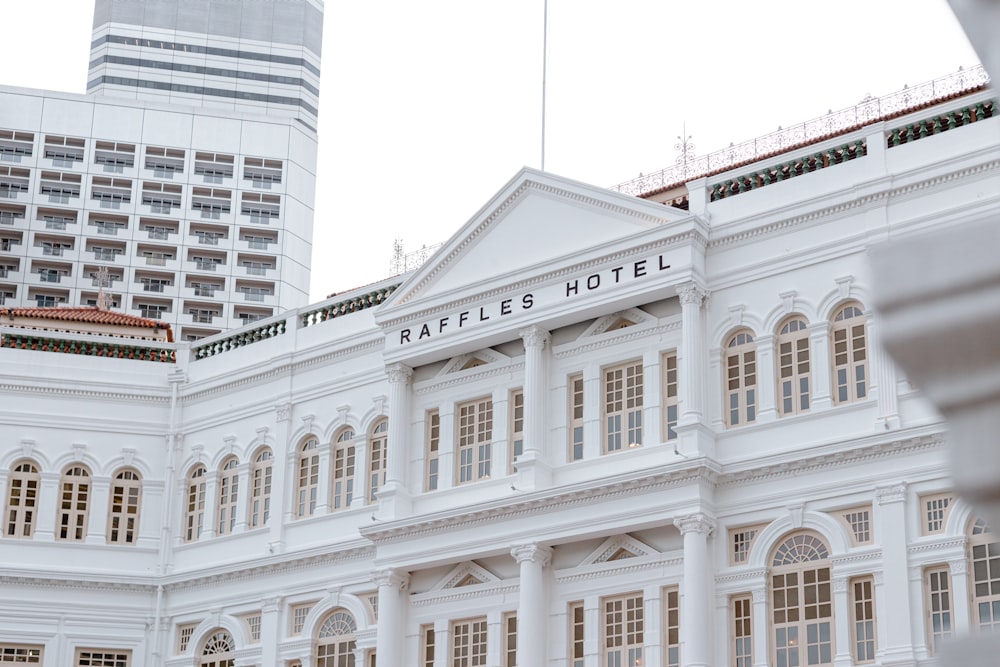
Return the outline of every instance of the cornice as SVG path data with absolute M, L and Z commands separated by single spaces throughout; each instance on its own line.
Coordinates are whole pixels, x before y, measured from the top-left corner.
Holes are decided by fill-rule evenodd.
M 44 394 L 57 397 L 72 398 L 85 398 L 89 400 L 100 400 L 118 402 L 139 402 L 155 404 L 168 404 L 170 399 L 164 387 L 164 395 L 160 396 L 137 392 L 133 393 L 80 389 L 72 389 L 65 386 L 65 381 L 61 380 L 55 385 L 5 384 L 0 384 L 0 393 L 29 394 Z
M 132 593 L 143 593 L 154 594 L 156 590 L 156 577 L 103 576 L 83 575 L 77 573 L 67 574 L 65 579 L 54 575 L 51 571 L 43 573 L 33 570 L 25 571 L 22 575 L 9 568 L 0 573 L 0 586 L 26 586 L 38 588 L 74 589 L 75 590 Z
M 448 388 L 490 378 L 524 372 L 524 361 L 516 363 L 480 366 L 476 367 L 477 372 L 469 374 L 465 372 L 457 372 L 441 378 L 435 378 L 421 382 L 419 387 L 414 387 L 414 394 L 419 395 L 424 395 Z
M 821 218 L 831 217 L 875 203 L 886 202 L 893 199 L 902 198 L 912 193 L 971 176 L 1000 168 L 1000 159 L 986 162 L 938 176 L 895 188 L 889 188 L 838 204 L 821 208 L 814 211 L 780 220 L 751 229 L 708 239 L 708 248 L 716 248 L 736 244 L 756 237 L 770 235 Z
M 864 563 L 881 560 L 883 556 L 883 552 L 881 548 L 867 548 L 863 550 L 851 551 L 841 554 L 829 555 L 829 561 L 834 568 L 849 566 L 858 563 Z
M 718 482 L 718 486 L 731 486 L 760 481 L 784 478 L 801 474 L 805 472 L 815 472 L 850 464 L 876 460 L 944 446 L 944 440 L 940 434 L 919 436 L 887 442 L 877 442 L 850 450 L 843 450 L 798 458 L 794 460 L 777 462 L 737 471 L 727 471 L 724 467 Z
M 627 260 L 639 255 L 656 251 L 663 251 L 689 242 L 704 246 L 706 241 L 703 235 L 695 228 L 616 251 L 552 271 L 532 276 L 456 299 L 440 297 L 441 302 L 422 309 L 382 321 L 379 325 L 384 329 L 422 318 L 432 318 L 436 313 L 449 312 L 468 304 L 473 304 L 549 282 L 556 282 L 563 277 L 581 274 L 592 268 L 600 268 L 619 260 Z M 521 269 L 517 273 L 522 274 L 526 271 Z
M 163 580 L 164 588 L 169 591 L 178 591 L 210 585 L 256 581 L 259 577 L 278 575 L 354 561 L 372 561 L 375 556 L 375 549 L 367 540 L 355 540 L 347 545 L 341 545 L 337 551 L 327 552 L 296 553 L 292 558 L 275 557 L 258 560 L 247 564 L 237 564 L 200 569 L 189 574 L 168 575 Z
M 651 335 L 662 334 L 681 329 L 681 321 L 679 317 L 674 321 L 651 327 L 636 326 L 618 330 L 617 335 L 609 336 L 603 334 L 599 337 L 595 336 L 584 343 L 576 344 L 572 343 L 561 345 L 558 351 L 554 349 L 552 355 L 555 359 L 562 359 L 605 347 L 639 339 L 646 338 Z
M 702 459 L 697 465 L 681 469 L 665 470 L 663 465 L 659 470 L 642 469 L 595 482 L 582 483 L 554 495 L 543 492 L 528 494 L 517 500 L 505 498 L 422 516 L 414 520 L 398 521 L 360 529 L 362 535 L 377 544 L 388 544 L 419 536 L 428 536 L 443 532 L 449 532 L 486 524 L 498 518 L 508 519 L 526 517 L 592 504 L 596 500 L 604 500 L 667 489 L 708 480 L 714 482 L 719 471 L 713 462 Z
M 664 558 L 659 555 L 652 557 L 643 557 L 639 556 L 617 561 L 607 561 L 589 566 L 587 569 L 577 568 L 570 570 L 557 571 L 554 576 L 556 583 L 565 583 L 586 581 L 624 574 L 635 574 L 651 570 L 667 567 L 681 567 L 683 563 L 683 557 Z
M 512 584 L 505 584 L 501 585 L 474 585 L 429 592 L 410 596 L 409 602 L 412 607 L 421 607 L 432 606 L 440 603 L 479 599 L 493 595 L 516 596 L 520 585 Z
M 929 541 L 911 545 L 907 549 L 907 554 L 914 555 L 934 551 L 940 551 L 952 549 L 958 549 L 964 552 L 966 539 L 963 535 L 962 537 L 951 538 Z
M 729 572 L 724 574 L 716 575 L 714 579 L 717 585 L 724 586 L 739 584 L 744 584 L 749 582 L 760 583 L 765 583 L 768 572 L 767 568 L 746 568 L 741 570 Z

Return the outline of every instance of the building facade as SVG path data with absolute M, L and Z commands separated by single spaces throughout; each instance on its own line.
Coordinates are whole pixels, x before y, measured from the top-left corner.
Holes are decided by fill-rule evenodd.
M 0 661 L 60 665 L 338 666 L 509 667 L 514 665 L 647 666 L 936 665 L 942 641 L 1000 626 L 999 544 L 969 506 L 955 496 L 945 468 L 944 424 L 918 390 L 881 351 L 867 252 L 883 240 L 961 225 L 1000 203 L 1000 123 L 995 90 L 966 83 L 922 101 L 676 184 L 666 180 L 635 197 L 525 168 L 415 273 L 192 343 L 123 343 L 114 351 L 92 347 L 89 338 L 1 327 L 0 488 L 5 489 L 3 597 L 0 601 Z
M 317 146 L 316 139 L 322 5 L 314 2 L 195 2 L 100 0 L 96 5 L 88 96 L 0 86 L 0 303 L 17 306 L 93 306 L 100 286 L 113 295 L 112 306 L 131 314 L 172 323 L 180 339 L 195 340 L 308 303 Z M 101 266 L 109 272 L 98 284 Z

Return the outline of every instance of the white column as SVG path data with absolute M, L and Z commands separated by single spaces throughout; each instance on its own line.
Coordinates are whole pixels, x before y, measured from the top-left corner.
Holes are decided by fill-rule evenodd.
M 234 532 L 238 533 L 246 531 L 248 526 L 249 497 L 251 490 L 250 472 L 253 464 L 249 461 L 245 461 L 237 467 L 237 496 L 236 517 Z
M 451 664 L 450 655 L 450 638 L 451 632 L 450 621 L 447 619 L 439 619 L 434 622 L 435 639 L 434 667 L 447 667 Z
M 873 319 L 866 332 L 869 349 L 869 382 L 875 381 L 877 389 L 878 413 L 876 426 L 881 430 L 887 430 L 899 427 L 898 394 L 898 385 L 895 365 L 891 357 L 887 354 L 879 341 L 877 322 Z
M 547 612 L 547 590 L 544 571 L 551 559 L 551 549 L 536 543 L 514 545 L 510 553 L 520 566 L 519 596 L 517 620 L 517 665 L 544 665 L 548 663 L 547 647 L 548 625 Z
M 598 458 L 604 450 L 603 435 L 604 431 L 602 421 L 604 395 L 601 369 L 596 365 L 592 364 L 584 367 L 583 371 L 584 391 L 584 452 L 583 459 L 590 460 Z
M 58 507 L 58 499 L 61 495 L 60 483 L 61 479 L 61 472 L 41 471 L 36 510 L 34 533 L 33 539 L 40 542 L 54 540 L 56 532 Z
M 107 478 L 92 478 L 88 510 L 87 533 L 85 537 L 86 542 L 92 544 L 104 544 L 107 540 L 106 532 L 108 516 L 110 508 L 110 492 L 111 480 Z
M 208 539 L 215 537 L 217 533 L 218 507 L 218 470 L 207 469 L 205 475 L 205 500 L 202 531 L 199 540 Z
M 953 621 L 952 634 L 959 636 L 968 634 L 971 628 L 972 620 L 970 616 L 970 606 L 967 601 L 969 588 L 968 561 L 965 557 L 948 561 L 950 577 L 950 596 L 952 607 L 952 615 Z
M 776 397 L 776 377 L 774 351 L 775 338 L 771 333 L 757 336 L 755 343 L 756 347 L 757 371 L 757 409 L 756 422 L 761 423 L 773 421 L 777 418 Z
M 643 632 L 644 644 L 642 665 L 659 665 L 663 664 L 664 643 L 663 594 L 662 586 L 654 585 L 643 586 Z
M 886 609 L 909 610 L 913 602 L 909 596 L 907 539 L 906 528 L 906 483 L 897 484 L 878 488 L 876 492 L 878 512 L 876 525 L 881 526 L 881 540 L 883 552 L 883 599 L 892 603 Z M 879 616 L 879 625 L 882 629 L 884 640 L 879 646 L 877 654 L 884 662 L 912 662 L 914 658 L 912 634 L 908 613 L 890 613 Z
M 515 463 L 518 474 L 518 489 L 529 490 L 547 486 L 551 480 L 551 470 L 546 443 L 546 409 L 548 388 L 547 377 L 547 346 L 549 339 L 549 332 L 536 325 L 518 332 L 524 344 L 525 354 L 524 387 L 524 452 Z
M 403 652 L 405 636 L 405 624 L 407 601 L 403 598 L 408 586 L 409 574 L 388 568 L 375 571 L 372 577 L 378 587 L 378 618 L 376 652 L 378 663 L 384 665 L 404 665 Z
M 503 634 L 505 630 L 502 621 L 503 612 L 497 611 L 490 611 L 486 613 L 487 631 L 487 658 L 486 667 L 501 667 L 503 659 Z
M 763 586 L 752 589 L 752 650 L 754 667 L 768 667 L 769 663 L 770 628 L 766 580 Z
M 674 523 L 683 536 L 683 579 L 681 583 L 681 618 L 680 631 L 682 664 L 686 667 L 708 667 L 711 659 L 711 622 L 709 605 L 712 598 L 712 576 L 708 546 L 708 537 L 715 523 L 701 512 L 691 515 L 675 518 Z
M 810 356 L 812 376 L 811 399 L 810 409 L 813 411 L 825 409 L 831 407 L 833 403 L 831 394 L 832 388 L 830 345 L 830 323 L 824 320 L 808 325 L 810 341 Z
M 269 518 L 269 550 L 279 553 L 283 551 L 285 525 L 294 517 L 294 493 L 296 469 L 295 443 L 289 443 L 289 418 L 291 414 L 291 403 L 275 405 L 275 445 L 272 462 L 272 479 L 271 510 Z
M 262 647 L 261 660 L 261 665 L 279 665 L 277 648 L 281 639 L 280 625 L 279 621 L 282 598 L 278 597 L 266 598 L 262 601 L 260 641 Z
M 601 650 L 600 641 L 603 634 L 604 617 L 599 596 L 585 596 L 584 601 L 584 667 L 601 667 Z
M 439 490 L 455 487 L 455 457 L 456 445 L 455 422 L 455 402 L 449 402 L 440 406 L 439 411 L 440 438 L 438 456 L 438 466 L 439 473 L 438 486 Z
M 402 517 L 410 513 L 411 503 L 406 474 L 409 463 L 410 403 L 412 368 L 396 362 L 386 367 L 389 386 L 389 418 L 388 425 L 386 482 L 378 494 L 379 508 L 383 518 L 389 519 Z M 382 660 L 382 664 L 397 664 L 390 661 L 386 663 Z
M 850 613 L 849 590 L 849 581 L 847 576 L 833 575 L 833 591 L 834 619 L 836 631 L 834 635 L 835 642 L 834 663 L 835 667 L 848 667 L 853 663 L 850 644 L 852 623 Z M 904 612 L 898 615 L 905 616 Z
M 364 434 L 356 433 L 354 441 L 355 455 L 355 470 L 353 484 L 353 494 L 351 499 L 350 508 L 356 508 L 361 507 L 367 504 L 369 481 L 368 470 L 370 439 Z
M 681 347 L 678 353 L 678 399 L 680 411 L 679 425 L 703 421 L 704 415 L 703 399 L 704 391 L 700 369 L 703 357 L 703 346 L 704 334 L 702 322 L 702 307 L 707 297 L 707 291 L 696 283 L 690 282 L 678 286 L 676 290 L 682 307 L 682 326 Z
M 330 509 L 331 477 L 332 479 L 331 453 L 330 444 L 321 442 L 317 445 L 318 465 L 318 477 L 316 506 L 313 516 L 321 516 L 329 513 Z

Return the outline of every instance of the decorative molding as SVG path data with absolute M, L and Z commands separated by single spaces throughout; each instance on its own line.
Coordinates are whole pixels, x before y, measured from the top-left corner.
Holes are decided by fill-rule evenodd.
M 386 586 L 399 592 L 403 592 L 407 590 L 409 586 L 410 577 L 408 573 L 390 568 L 384 568 L 372 571 L 372 579 L 379 588 Z
M 526 543 L 524 544 L 517 544 L 512 547 L 510 552 L 512 556 L 519 565 L 525 562 L 540 562 L 542 568 L 549 565 L 551 561 L 552 549 L 546 546 L 535 543 Z
M 707 290 L 701 286 L 693 282 L 689 282 L 676 286 L 675 290 L 682 305 L 695 305 L 700 309 L 707 299 L 709 294 Z
M 503 365 L 490 365 L 476 367 L 460 374 L 453 373 L 448 376 L 437 376 L 418 388 L 413 389 L 417 395 L 424 395 L 440 390 L 462 385 L 476 381 L 501 376 L 515 375 L 524 371 L 524 361 Z
M 399 383 L 408 384 L 411 380 L 414 370 L 410 367 L 401 363 L 394 363 L 386 366 L 386 374 L 388 382 L 394 384 Z
M 274 405 L 275 413 L 275 418 L 278 423 L 290 420 L 291 411 L 292 407 L 291 403 L 282 403 Z
M 755 588 L 751 590 L 752 600 L 753 604 L 762 604 L 768 602 L 768 596 L 766 588 Z
M 797 504 L 795 505 L 791 505 L 786 508 L 788 510 L 792 527 L 797 530 L 802 528 L 803 522 L 804 504 Z
M 504 584 L 490 587 L 476 586 L 454 588 L 419 594 L 411 594 L 408 602 L 411 607 L 423 607 L 436 606 L 443 603 L 479 599 L 489 596 L 490 597 L 501 596 L 507 598 L 512 597 L 516 599 L 519 589 L 518 585 L 510 584 Z
M 722 586 L 731 587 L 738 584 L 745 584 L 748 582 L 765 582 L 769 571 L 765 568 L 749 568 L 741 570 L 735 571 L 720 575 L 717 575 L 714 579 L 717 585 Z
M 947 539 L 939 539 L 909 546 L 907 549 L 907 554 L 914 555 L 928 552 L 950 550 L 955 549 L 964 550 L 966 542 L 965 536 Z
M 610 537 L 604 541 L 582 561 L 581 565 L 590 565 L 608 562 L 611 557 L 620 550 L 624 550 L 634 557 L 657 556 L 659 552 L 626 533 Z
M 67 389 L 63 382 L 58 385 L 52 385 L 0 384 L 0 393 L 25 394 L 44 394 L 56 397 L 77 399 L 81 398 L 111 402 L 166 404 L 170 403 L 170 396 L 165 393 L 161 395 L 99 391 L 80 389 Z
M 672 331 L 679 330 L 683 326 L 679 317 L 677 319 L 659 326 L 649 328 L 645 327 L 630 327 L 618 330 L 619 334 L 612 337 L 588 338 L 586 343 L 560 346 L 560 351 L 553 351 L 553 358 L 562 359 L 572 357 L 598 349 L 602 349 L 607 347 L 642 338 L 649 338 Z
M 851 296 L 851 292 L 855 277 L 852 275 L 846 275 L 844 276 L 835 278 L 835 282 L 838 287 L 838 292 L 840 300 L 847 299 Z
M 550 338 L 550 332 L 539 326 L 534 325 L 518 331 L 518 334 L 522 340 L 525 348 L 535 348 L 544 349 Z
M 848 589 L 848 577 L 844 576 L 834 576 L 833 579 L 833 591 L 836 593 L 846 593 Z
M 302 429 L 307 433 L 312 433 L 314 418 L 315 420 L 315 415 L 311 414 L 300 416 L 300 420 L 302 424 Z
M 892 503 L 905 502 L 907 485 L 904 481 L 893 485 L 879 487 L 876 490 L 876 498 L 880 506 Z
M 674 518 L 673 523 L 680 531 L 682 535 L 692 532 L 698 533 L 711 534 L 715 527 L 715 521 L 704 513 L 695 513 L 688 515 Z
M 967 558 L 952 559 L 947 562 L 950 571 L 952 575 L 963 575 L 967 573 L 968 563 Z
M 796 290 L 791 290 L 779 293 L 779 297 L 782 301 L 784 314 L 787 315 L 797 311 L 795 300 L 798 294 Z
M 555 572 L 555 581 L 560 584 L 591 581 L 591 580 L 606 581 L 608 576 L 635 575 L 648 572 L 650 577 L 658 580 L 662 578 L 664 569 L 673 568 L 681 568 L 683 561 L 682 557 L 671 557 L 665 559 L 661 557 L 638 557 L 619 561 L 609 561 L 587 567 L 581 566 L 572 569 Z
M 503 583 L 501 579 L 491 572 L 474 561 L 467 561 L 456 566 L 446 575 L 435 584 L 431 589 L 432 592 L 436 592 L 456 588 L 465 588 L 458 585 L 466 577 L 471 576 L 479 582 L 476 586 L 489 585 L 499 585 Z
M 728 313 L 729 311 L 730 327 L 734 328 L 743 326 L 743 318 L 746 305 L 740 304 L 738 305 L 729 306 Z

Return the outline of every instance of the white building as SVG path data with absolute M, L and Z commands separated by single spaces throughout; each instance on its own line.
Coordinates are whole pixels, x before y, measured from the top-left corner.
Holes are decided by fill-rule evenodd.
M 100 0 L 97 4 L 88 96 L 0 86 L 0 302 L 9 305 L 87 305 L 96 302 L 98 269 L 107 267 L 114 306 L 130 314 L 159 318 L 172 324 L 182 340 L 193 340 L 308 303 L 316 161 L 316 138 L 322 5 L 314 1 L 244 2 Z
M 867 249 L 886 239 L 951 227 L 1000 206 L 1000 122 L 997 95 L 974 70 L 785 131 L 764 154 L 708 156 L 685 183 L 666 173 L 621 188 L 646 194 L 642 199 L 525 168 L 417 272 L 194 343 L 123 342 L 111 353 L 84 336 L 1 327 L 0 488 L 4 489 L 0 664 L 269 666 L 416 665 L 423 667 L 668 665 L 933 665 L 946 637 L 1000 626 L 1000 545 L 953 491 L 945 470 L 944 425 L 926 400 L 880 351 Z

